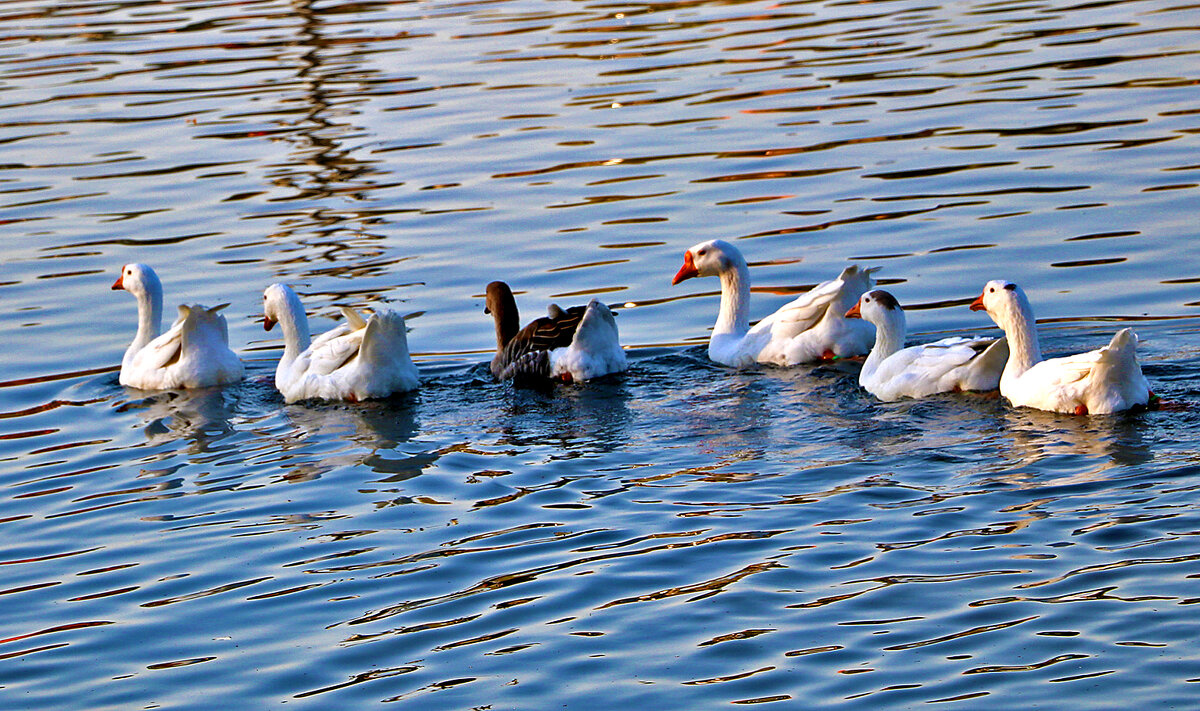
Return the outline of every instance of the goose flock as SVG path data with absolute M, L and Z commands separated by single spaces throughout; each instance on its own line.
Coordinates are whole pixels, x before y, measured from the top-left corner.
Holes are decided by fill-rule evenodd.
M 1119 331 L 1104 348 L 1066 357 L 1042 359 L 1031 305 L 1021 287 L 1003 280 L 989 281 L 969 308 L 986 312 L 1005 335 L 998 339 L 952 338 L 906 347 L 907 326 L 903 310 L 892 293 L 874 288 L 873 270 L 851 266 L 751 326 L 749 269 L 741 252 L 729 242 L 712 239 L 689 248 L 672 284 L 698 277 L 717 276 L 721 284 L 720 308 L 707 345 L 710 360 L 736 369 L 765 364 L 784 367 L 830 360 L 864 358 L 858 384 L 882 401 L 927 397 L 936 393 L 996 390 L 1013 405 L 1076 415 L 1112 413 L 1148 405 L 1153 396 L 1136 358 L 1137 336 L 1128 328 Z M 298 294 L 285 284 L 272 284 L 263 292 L 263 323 L 267 331 L 280 324 L 285 347 L 275 372 L 275 385 L 286 402 L 313 399 L 357 402 L 417 389 L 420 381 L 408 347 L 405 318 L 392 310 L 377 308 L 366 318 L 353 309 L 343 307 L 344 322 L 313 338 Z M 598 300 L 565 309 L 551 303 L 544 315 L 521 327 L 515 298 L 507 283 L 496 281 L 486 285 L 486 312 L 494 318 L 497 347 L 489 368 L 495 379 L 522 382 L 576 382 L 625 371 L 628 364 L 612 311 Z M 244 365 L 228 345 L 228 326 L 221 310 L 229 306 L 180 305 L 178 319 L 161 335 L 163 287 L 152 267 L 137 263 L 125 265 L 112 288 L 129 291 L 138 301 L 138 329 L 122 360 L 119 384 L 145 390 L 213 387 L 236 382 L 244 376 Z

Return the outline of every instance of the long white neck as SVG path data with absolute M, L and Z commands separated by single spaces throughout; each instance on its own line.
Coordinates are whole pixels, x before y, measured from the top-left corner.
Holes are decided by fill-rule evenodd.
M 744 259 L 729 257 L 729 265 L 720 272 L 721 288 L 721 300 L 719 314 L 713 330 L 713 335 L 734 334 L 745 334 L 749 329 L 749 308 L 750 288 L 749 271 Z
M 883 361 L 903 348 L 906 337 L 906 318 L 903 311 L 899 309 L 882 309 L 882 313 L 877 313 L 876 318 L 870 319 L 876 328 L 876 333 L 874 345 L 863 365 L 863 371 L 872 371 L 880 365 Z
M 284 342 L 284 352 L 279 364 L 289 364 L 310 346 L 311 338 L 307 317 L 299 297 L 293 292 L 288 290 L 283 292 L 285 296 L 282 311 L 279 315 L 279 324 L 283 330 Z
M 138 328 L 135 337 L 126 352 L 126 360 L 138 352 L 158 336 L 161 328 L 162 308 L 163 299 L 161 286 L 151 283 L 135 293 L 138 305 Z
M 1004 376 L 1013 377 L 1020 375 L 1042 360 L 1033 312 L 1029 305 L 1018 300 L 1013 300 L 1000 316 L 998 323 L 1007 337 L 1009 348 L 1009 357 L 1005 367 Z

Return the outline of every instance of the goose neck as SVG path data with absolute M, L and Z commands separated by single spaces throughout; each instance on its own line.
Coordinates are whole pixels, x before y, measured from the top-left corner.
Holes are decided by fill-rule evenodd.
M 515 302 L 509 307 L 502 307 L 493 311 L 498 351 L 504 349 L 511 340 L 515 337 L 519 330 L 519 317 L 516 311 Z
M 142 348 L 158 336 L 161 326 L 163 299 L 161 287 L 155 288 L 153 284 L 135 294 L 138 304 L 138 328 L 136 336 L 130 350 L 134 351 Z
M 294 360 L 299 354 L 308 349 L 311 343 L 311 337 L 307 317 L 302 304 L 297 295 L 289 290 L 285 293 L 284 308 L 279 319 L 279 324 L 283 331 L 284 341 L 284 353 L 281 360 L 287 362 Z
M 519 314 L 514 296 L 508 285 L 501 281 L 493 281 L 487 285 L 485 296 L 485 313 L 490 313 L 493 317 L 498 351 L 502 351 L 519 332 L 520 328 Z
M 867 359 L 872 365 L 876 365 L 902 349 L 907 335 L 906 319 L 902 310 L 888 310 L 882 317 L 872 321 L 876 328 L 875 343 Z
M 713 334 L 744 333 L 749 330 L 749 308 L 750 284 L 748 268 L 742 259 L 732 262 L 719 273 L 721 284 L 721 303 L 717 321 L 713 329 Z
M 1003 314 L 999 324 L 1007 337 L 1010 353 L 1004 374 L 1020 375 L 1042 360 L 1034 317 L 1030 308 L 1023 304 L 1016 304 L 1014 308 Z

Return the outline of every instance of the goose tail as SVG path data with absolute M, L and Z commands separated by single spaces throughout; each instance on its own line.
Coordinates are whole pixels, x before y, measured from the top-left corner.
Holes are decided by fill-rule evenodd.
M 1101 394 L 1102 401 L 1089 404 L 1089 412 L 1115 411 L 1148 403 L 1150 395 L 1148 382 L 1144 376 L 1136 357 L 1138 338 L 1131 328 L 1125 328 L 1115 334 L 1109 344 L 1100 350 L 1090 376 L 1097 392 Z

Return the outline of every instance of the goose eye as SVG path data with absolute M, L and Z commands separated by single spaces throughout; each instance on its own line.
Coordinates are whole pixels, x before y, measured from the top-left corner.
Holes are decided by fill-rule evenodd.
M 1014 291 L 1015 289 L 1015 285 L 1010 283 L 1003 287 L 1007 290 Z
M 697 253 L 699 256 L 703 256 L 705 255 L 707 250 L 703 249 L 702 249 L 697 252 Z

